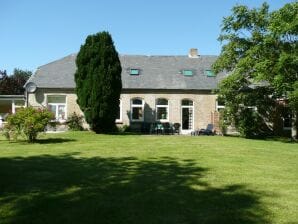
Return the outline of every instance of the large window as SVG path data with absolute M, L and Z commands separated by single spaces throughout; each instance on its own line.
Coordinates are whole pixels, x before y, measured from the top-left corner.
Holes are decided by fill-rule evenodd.
M 292 115 L 291 111 L 289 107 L 284 107 L 284 109 L 282 113 L 283 125 L 283 129 L 286 130 L 291 129 L 292 127 Z
M 15 100 L 14 102 L 13 100 L 13 104 L 12 108 L 13 106 L 12 111 L 14 113 L 18 111 L 18 110 L 25 107 L 25 101 L 23 100 Z
M 47 102 L 48 108 L 55 116 L 55 120 L 60 121 L 64 121 L 67 119 L 66 114 L 66 96 L 64 95 L 48 95 L 47 98 Z
M 169 119 L 169 111 L 168 100 L 166 99 L 160 98 L 156 100 L 156 120 L 161 121 L 168 121 Z
M 116 122 L 120 123 L 121 121 L 122 123 L 122 100 L 119 100 L 119 104 L 118 113 L 116 120 Z
M 219 112 L 225 108 L 225 104 L 223 99 L 219 97 L 218 96 L 216 103 L 216 110 Z
M 144 101 L 142 99 L 138 98 L 135 98 L 131 100 L 131 120 L 134 121 L 144 121 Z

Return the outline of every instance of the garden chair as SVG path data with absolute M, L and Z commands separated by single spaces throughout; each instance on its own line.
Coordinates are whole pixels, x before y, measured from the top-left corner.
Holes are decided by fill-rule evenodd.
M 214 135 L 214 130 L 213 132 L 214 126 L 213 124 L 208 124 L 206 128 L 207 129 L 200 129 L 198 133 L 198 135 Z
M 180 132 L 180 125 L 181 127 L 180 123 L 174 123 L 173 126 L 174 131 L 173 129 L 174 134 L 176 134 L 176 132 L 179 136 Z
M 163 122 L 163 128 L 164 134 L 173 134 L 174 132 L 173 128 L 169 122 L 165 122 L 164 124 Z

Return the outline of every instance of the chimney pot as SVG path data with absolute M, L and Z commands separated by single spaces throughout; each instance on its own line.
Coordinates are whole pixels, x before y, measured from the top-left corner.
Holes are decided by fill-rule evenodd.
M 187 55 L 191 58 L 198 58 L 199 57 L 198 53 L 198 49 L 196 48 L 191 48 L 189 51 L 189 55 Z

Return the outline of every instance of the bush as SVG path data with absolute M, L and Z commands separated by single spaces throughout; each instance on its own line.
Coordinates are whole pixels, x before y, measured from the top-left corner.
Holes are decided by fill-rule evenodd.
M 240 110 L 238 119 L 236 121 L 236 127 L 237 127 L 239 131 L 241 136 L 247 138 L 263 138 L 272 135 L 272 131 L 268 128 L 261 116 L 258 112 L 249 108 L 245 108 L 245 109 Z
M 75 112 L 71 115 L 70 115 L 67 121 L 67 124 L 70 130 L 77 131 L 82 131 L 83 129 L 83 116 L 81 116 L 75 113 Z
M 4 135 L 10 140 L 12 139 L 17 140 L 17 138 L 20 134 L 24 134 L 29 142 L 33 142 L 35 141 L 37 137 L 39 132 L 43 132 L 52 119 L 54 119 L 54 115 L 52 113 L 45 109 L 35 109 L 31 107 L 27 107 L 29 108 L 23 108 L 18 111 L 14 114 L 9 115 L 7 118 L 7 123 L 4 128 Z
M 118 132 L 121 133 L 125 133 L 130 131 L 130 129 L 131 131 L 130 126 L 126 125 L 122 125 L 124 126 L 119 126 L 118 128 Z

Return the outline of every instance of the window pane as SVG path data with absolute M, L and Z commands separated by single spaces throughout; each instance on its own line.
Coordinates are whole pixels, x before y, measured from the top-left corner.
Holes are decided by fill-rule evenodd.
M 142 112 L 142 108 L 140 107 L 133 107 L 132 110 L 132 119 L 135 120 L 141 120 L 143 116 Z
M 159 98 L 161 99 L 157 99 L 157 105 L 168 105 L 168 100 L 166 99 Z
M 56 115 L 56 105 L 48 105 L 48 110 L 54 114 L 55 117 Z
M 130 75 L 139 75 L 139 69 L 130 69 Z
M 214 77 L 215 75 L 213 71 L 211 70 L 205 70 L 205 75 L 208 77 Z
M 132 102 L 132 104 L 137 105 L 142 105 L 142 100 L 140 99 L 133 99 Z
M 47 96 L 48 103 L 66 103 L 66 96 L 54 95 L 51 95 Z
M 224 106 L 225 104 L 224 100 L 223 99 L 223 98 L 218 97 L 217 100 L 217 105 L 220 106 Z
M 182 100 L 182 105 L 185 106 L 192 106 L 193 105 L 193 101 L 189 100 Z
M 58 108 L 58 120 L 59 120 L 63 119 L 64 121 L 65 117 L 65 105 L 59 105 Z
M 292 126 L 292 115 L 291 110 L 287 107 L 285 107 L 283 111 L 283 124 L 284 128 L 291 128 Z
M 182 129 L 186 130 L 190 130 L 192 129 L 193 121 L 193 112 L 192 108 L 183 108 L 182 111 Z
M 217 111 L 220 112 L 224 110 L 226 108 L 217 108 Z
M 15 100 L 15 106 L 24 106 L 25 105 L 25 101 L 23 100 Z
M 161 120 L 163 119 L 167 120 L 168 119 L 167 108 L 165 107 L 158 107 L 157 110 L 157 120 Z
M 118 109 L 117 118 L 115 119 L 120 120 L 121 115 L 120 117 L 121 109 L 121 101 L 119 101 L 119 105 Z

